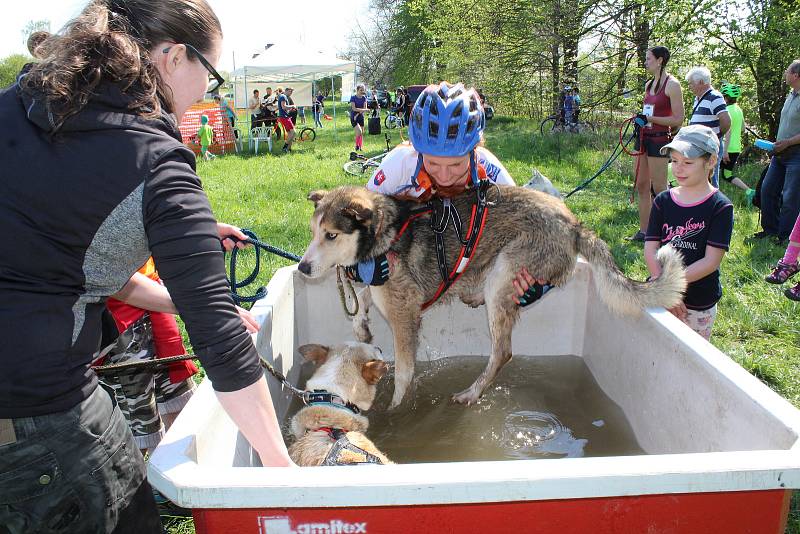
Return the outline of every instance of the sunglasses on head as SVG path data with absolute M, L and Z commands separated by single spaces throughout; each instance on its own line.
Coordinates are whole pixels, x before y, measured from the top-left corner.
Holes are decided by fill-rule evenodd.
M 183 43 L 189 52 L 193 54 L 209 73 L 209 83 L 206 92 L 210 93 L 219 88 L 225 81 L 225 80 L 215 69 L 210 63 L 196 48 L 189 44 Z M 163 53 L 168 53 L 172 46 L 163 49 Z

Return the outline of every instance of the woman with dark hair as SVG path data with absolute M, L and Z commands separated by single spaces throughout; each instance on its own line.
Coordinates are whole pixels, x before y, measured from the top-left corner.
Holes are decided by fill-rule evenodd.
M 14 85 L 0 92 L 0 119 L 7 128 L 0 132 L 0 154 L 5 170 L 0 185 L 0 223 L 25 246 L 0 257 L 0 441 L 0 524 L 5 532 L 111 532 L 162 533 L 150 486 L 145 482 L 145 465 L 122 415 L 89 366 L 99 348 L 106 297 L 117 294 L 137 306 L 133 275 L 151 255 L 222 405 L 267 465 L 290 465 L 255 348 L 231 297 L 226 281 L 221 242 L 231 248 L 231 237 L 244 237 L 239 230 L 216 222 L 195 170 L 195 156 L 181 141 L 178 124 L 185 111 L 206 93 L 210 75 L 216 87 L 223 81 L 214 68 L 222 47 L 221 24 L 205 0 L 92 0 L 77 18 L 37 47 L 42 60 L 25 68 Z
M 647 124 L 643 127 L 640 135 L 637 139 L 637 149 L 640 153 L 635 163 L 637 169 L 636 188 L 638 195 L 639 229 L 629 240 L 644 242 L 654 193 L 656 195 L 667 188 L 667 169 L 668 157 L 661 154 L 660 149 L 670 141 L 673 129 L 679 129 L 684 119 L 684 107 L 681 86 L 677 79 L 665 70 L 670 57 L 670 52 L 665 46 L 655 46 L 646 52 L 645 68 L 653 77 L 646 83 L 642 115 L 646 116 Z

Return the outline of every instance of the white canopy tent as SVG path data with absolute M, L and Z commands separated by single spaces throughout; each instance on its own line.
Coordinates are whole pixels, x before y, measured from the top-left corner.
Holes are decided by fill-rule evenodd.
M 248 98 L 254 88 L 262 89 L 267 85 L 291 86 L 295 88 L 293 99 L 298 105 L 310 106 L 312 98 L 311 88 L 316 81 L 325 78 L 339 76 L 343 77 L 342 98 L 346 90 L 348 100 L 353 88 L 356 67 L 355 63 L 296 44 L 277 44 L 270 47 L 253 59 L 248 60 L 245 65 L 234 70 L 231 75 L 234 86 L 234 102 L 236 107 L 247 107 Z M 335 88 L 332 83 L 334 102 L 335 100 Z M 334 120 L 336 110 L 334 105 Z M 343 83 L 347 80 L 348 86 Z

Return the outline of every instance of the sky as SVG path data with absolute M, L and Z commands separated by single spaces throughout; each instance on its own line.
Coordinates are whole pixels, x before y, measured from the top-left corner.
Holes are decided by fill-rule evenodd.
M 218 70 L 232 71 L 234 58 L 239 67 L 244 59 L 252 56 L 253 52 L 269 43 L 291 44 L 300 43 L 326 53 L 334 53 L 347 49 L 347 37 L 357 21 L 366 22 L 368 0 L 297 0 L 289 2 L 274 2 L 267 0 L 208 0 L 221 22 L 225 39 Z M 29 21 L 47 19 L 51 22 L 51 31 L 57 31 L 87 4 L 87 0 L 25 0 L 21 2 L 10 2 L 3 8 L 3 15 L 0 19 L 0 58 L 17 53 L 27 53 L 22 33 L 23 29 Z

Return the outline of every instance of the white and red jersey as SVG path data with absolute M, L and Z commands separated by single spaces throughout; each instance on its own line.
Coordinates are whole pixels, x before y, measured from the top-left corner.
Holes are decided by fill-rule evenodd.
M 403 144 L 396 147 L 384 157 L 381 164 L 366 185 L 367 189 L 386 195 L 401 196 L 416 198 L 423 197 L 428 191 L 428 186 L 421 180 L 415 181 L 419 153 L 409 144 Z M 476 147 L 476 157 L 479 168 L 483 168 L 486 178 L 499 185 L 516 185 L 509 173 L 496 157 L 488 150 L 482 147 Z

